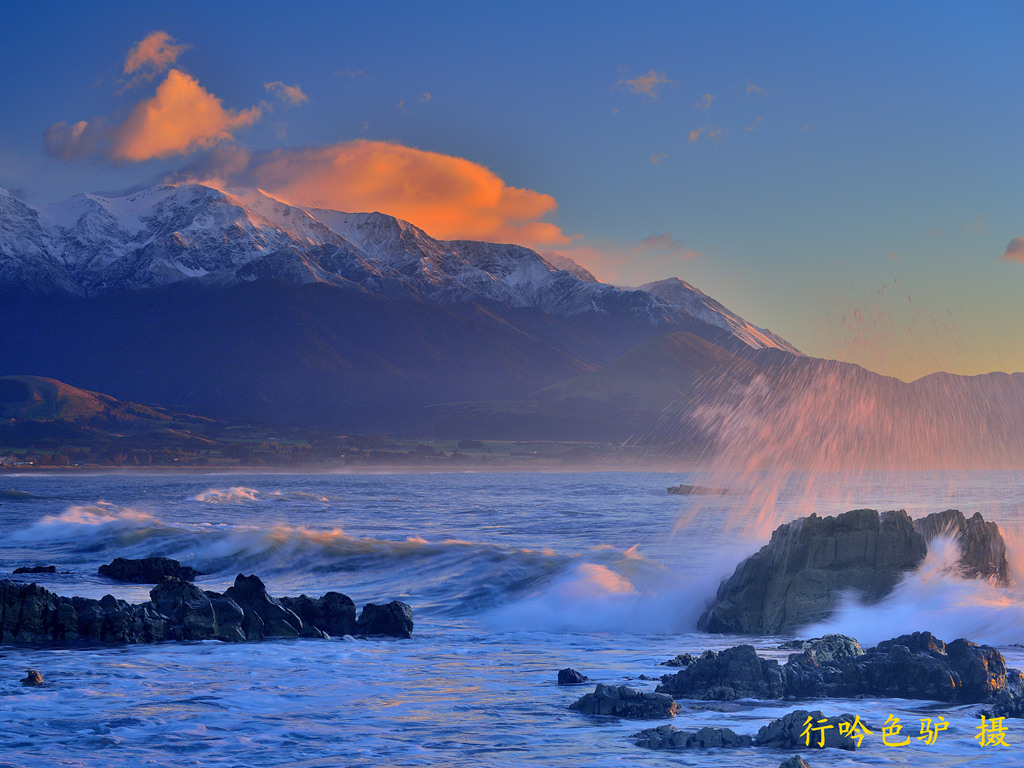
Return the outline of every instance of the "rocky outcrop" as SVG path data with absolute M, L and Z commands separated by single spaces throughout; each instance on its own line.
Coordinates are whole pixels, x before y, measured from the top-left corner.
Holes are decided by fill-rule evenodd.
M 316 599 L 306 597 L 277 599 L 268 594 L 263 582 L 256 577 L 239 574 L 233 586 L 220 595 L 176 578 L 166 578 L 150 591 L 150 602 L 133 605 L 108 595 L 99 600 L 58 596 L 37 585 L 0 579 L 0 642 L 21 643 L 65 643 L 77 641 L 136 644 L 178 640 L 196 641 L 213 639 L 229 642 L 254 641 L 274 637 L 322 637 L 346 633 L 356 624 L 354 602 L 337 592 Z M 374 636 L 412 637 L 412 611 L 406 604 L 395 602 L 380 607 L 384 617 L 358 627 L 359 634 Z
M 565 686 L 579 685 L 588 682 L 590 678 L 571 668 L 566 668 L 559 671 L 557 677 L 557 684 Z
M 778 648 L 801 651 L 811 651 L 815 660 L 820 664 L 828 663 L 837 660 L 854 658 L 865 653 L 856 639 L 848 636 L 837 634 L 829 634 L 819 638 L 814 638 L 807 640 L 796 640 L 783 643 Z
M 678 710 L 678 706 L 673 700 L 671 696 L 660 693 L 646 693 L 624 686 L 597 684 L 593 693 L 586 694 L 569 706 L 569 710 L 575 710 L 587 715 L 601 715 L 632 719 L 656 719 L 674 716 Z
M 728 728 L 715 728 L 707 727 L 694 731 L 681 730 L 670 724 L 666 724 L 656 728 L 646 729 L 632 735 L 635 745 L 651 749 L 677 749 L 738 748 L 751 746 L 752 740 L 750 736 L 740 735 Z
M 26 670 L 26 677 L 20 680 L 23 686 L 33 687 L 45 684 L 43 677 L 37 670 L 30 670 Z
M 140 559 L 128 559 L 119 557 L 114 559 L 111 563 L 99 566 L 98 574 L 120 582 L 150 584 L 158 584 L 166 578 L 171 577 L 187 581 L 192 581 L 202 573 L 189 566 L 183 566 L 176 560 L 163 557 L 152 557 Z
M 664 676 L 657 690 L 675 697 L 714 700 L 843 697 L 908 698 L 963 703 L 996 701 L 1020 692 L 1021 672 L 1007 669 L 1003 657 L 996 649 L 961 639 L 947 645 L 926 631 L 886 641 L 860 655 L 852 653 L 820 660 L 811 648 L 791 655 L 785 664 L 758 657 L 751 646 L 738 646 L 719 653 L 708 652 L 680 672 Z
M 803 760 L 800 755 L 796 755 L 780 763 L 779 768 L 811 768 L 809 764 Z
M 34 566 L 28 567 L 26 566 L 15 568 L 13 572 L 14 575 L 29 574 L 56 574 L 56 566 L 52 565 L 46 566 Z
M 746 560 L 720 585 L 716 595 L 698 621 L 698 629 L 710 632 L 753 634 L 782 634 L 828 617 L 837 606 L 842 594 L 853 589 L 864 602 L 876 602 L 888 594 L 905 573 L 918 567 L 925 558 L 928 538 L 948 530 L 958 537 L 962 554 L 960 561 L 966 575 L 987 577 L 1006 582 L 1005 544 L 996 524 L 985 522 L 979 514 L 968 520 L 956 510 L 931 515 L 915 522 L 903 510 L 883 513 L 863 508 L 832 517 L 811 516 L 777 527 L 767 545 Z
M 356 623 L 356 634 L 371 635 L 384 635 L 405 638 L 412 638 L 413 620 L 411 608 L 407 604 L 397 601 L 393 601 L 384 605 L 379 605 L 371 603 L 365 605 Z
M 734 700 L 743 698 L 766 699 L 780 698 L 785 695 L 784 679 L 778 662 L 760 658 L 751 645 L 741 645 L 720 652 L 708 651 L 677 674 L 664 676 L 657 690 L 675 697 L 705 700 Z
M 985 521 L 979 512 L 968 520 L 960 510 L 951 509 L 914 520 L 915 529 L 928 541 L 940 535 L 952 535 L 959 545 L 961 552 L 959 563 L 963 575 L 970 578 L 990 578 L 1000 584 L 1008 584 L 1009 572 L 1006 556 L 1006 546 L 997 523 Z
M 783 749 L 808 748 L 814 749 L 833 748 L 855 751 L 857 744 L 851 736 L 840 732 L 840 723 L 851 724 L 855 721 L 854 715 L 844 715 L 827 717 L 820 711 L 796 710 L 760 728 L 755 738 L 758 747 L 769 747 Z M 811 719 L 811 731 L 807 732 L 808 718 Z

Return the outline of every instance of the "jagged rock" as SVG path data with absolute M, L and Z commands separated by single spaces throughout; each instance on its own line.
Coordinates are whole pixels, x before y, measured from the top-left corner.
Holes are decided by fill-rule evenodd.
M 646 729 L 631 735 L 637 746 L 653 749 L 683 749 L 723 747 L 728 748 L 750 747 L 752 740 L 750 736 L 740 735 L 727 728 L 714 728 L 706 727 L 694 732 L 681 730 L 670 724 L 667 724 L 656 728 Z
M 707 651 L 678 673 L 663 676 L 662 683 L 656 690 L 676 697 L 706 700 L 733 700 L 741 698 L 770 699 L 779 698 L 784 695 L 784 681 L 778 662 L 759 658 L 753 646 L 741 645 L 719 652 Z
M 633 719 L 654 719 L 674 716 L 678 710 L 678 705 L 673 701 L 671 696 L 661 693 L 646 693 L 624 686 L 597 684 L 593 693 L 586 694 L 576 701 L 569 705 L 569 709 L 588 715 L 602 715 Z
M 149 584 L 158 584 L 168 577 L 172 577 L 187 581 L 192 581 L 202 573 L 189 566 L 183 566 L 176 560 L 164 557 L 152 557 L 140 559 L 128 559 L 119 557 L 114 559 L 110 564 L 101 565 L 98 570 L 99 574 L 121 582 Z
M 959 564 L 963 575 L 972 578 L 991 578 L 1000 584 L 1008 584 L 1009 572 L 1006 556 L 1006 546 L 997 523 L 985 521 L 979 512 L 968 520 L 960 510 L 951 509 L 914 520 L 915 529 L 928 541 L 939 535 L 951 535 L 955 537 L 961 550 Z
M 56 573 L 56 566 L 52 565 L 45 566 L 19 567 L 14 569 L 13 575 L 30 574 L 40 574 L 47 573 L 52 574 Z
M 22 685 L 32 687 L 42 685 L 44 684 L 43 676 L 36 670 L 30 670 L 26 670 L 27 673 L 25 678 L 21 679 Z
M 848 659 L 865 654 L 857 640 L 848 636 L 837 634 L 829 634 L 819 638 L 814 638 L 807 640 L 796 640 L 782 643 L 778 648 L 806 651 L 810 651 L 815 659 L 819 664 L 831 662 L 838 659 Z
M 23 643 L 64 643 L 78 641 L 109 643 L 151 643 L 169 640 L 195 640 L 216 639 L 228 642 L 253 641 L 272 636 L 324 638 L 328 632 L 314 623 L 307 623 L 268 593 L 259 578 L 239 575 L 234 586 L 223 595 L 202 590 L 191 583 L 169 576 L 150 591 L 151 602 L 133 605 L 108 595 L 99 600 L 58 596 L 35 584 L 0 580 L 0 642 Z M 350 599 L 339 593 L 329 593 L 322 598 L 288 598 L 308 607 L 313 621 L 323 621 L 323 626 L 336 631 L 353 624 L 354 607 Z M 412 610 L 401 602 L 377 607 L 381 615 L 369 623 L 365 634 L 382 634 L 387 628 L 405 638 L 412 635 Z
M 586 683 L 590 678 L 571 668 L 566 668 L 558 671 L 557 681 L 558 685 L 578 685 Z
M 680 654 L 669 660 L 661 663 L 662 666 L 677 667 L 684 667 L 694 662 L 694 657 L 689 653 L 683 653 L 685 654 Z
M 698 629 L 710 632 L 735 632 L 745 634 L 776 634 L 790 632 L 811 622 L 825 619 L 836 608 L 841 591 L 855 589 L 868 601 L 876 601 L 888 593 L 906 571 L 916 568 L 924 559 L 926 552 L 925 540 L 904 511 L 882 513 L 865 509 L 823 518 L 814 515 L 777 527 L 767 545 L 739 565 L 731 577 L 721 584 L 714 601 L 698 620 Z
M 806 624 L 826 619 L 837 606 L 843 591 L 856 590 L 861 600 L 874 603 L 889 593 L 903 574 L 918 567 L 927 553 L 927 540 L 942 532 L 955 533 L 961 550 L 960 566 L 966 576 L 986 577 L 1006 584 L 1008 570 L 1005 557 L 1005 545 L 997 524 L 985 522 L 979 513 L 968 520 L 957 510 L 950 510 L 912 521 L 904 510 L 882 513 L 862 508 L 833 517 L 810 516 L 778 527 L 765 547 L 742 562 L 730 577 L 720 585 L 716 595 L 698 621 L 698 629 L 710 632 L 753 634 L 778 634 L 791 632 Z
M 854 716 L 846 714 L 826 718 L 821 711 L 796 710 L 760 728 L 755 738 L 757 747 L 769 747 L 783 749 L 805 748 L 818 749 L 823 748 L 856 749 L 856 742 L 848 735 L 840 734 L 839 723 L 854 723 Z M 812 727 L 824 729 L 811 731 L 809 743 L 806 736 L 801 736 L 805 729 L 808 717 L 812 718 Z
M 784 761 L 780 764 L 779 768 L 812 768 L 806 761 L 805 762 L 799 754 Z
M 389 636 L 403 638 L 412 638 L 413 620 L 411 608 L 406 604 L 396 600 L 384 605 L 379 605 L 371 603 L 365 605 L 356 624 L 356 634 L 369 635 Z
M 851 652 L 857 641 L 839 643 L 845 654 L 820 659 L 812 648 L 791 655 L 784 665 L 757 656 L 751 645 L 737 646 L 718 653 L 707 652 L 679 673 L 664 676 L 657 690 L 677 697 L 710 700 L 842 697 L 911 698 L 963 703 L 996 701 L 1024 689 L 1020 672 L 1006 668 L 1004 659 L 996 649 L 960 639 L 947 645 L 926 631 L 887 640 L 859 655 Z
M 303 594 L 298 597 L 281 597 L 280 601 L 282 605 L 297 614 L 304 624 L 316 627 L 331 636 L 340 637 L 351 634 L 356 631 L 356 610 L 354 602 L 346 595 L 334 591 L 325 593 L 321 598 L 311 598 Z

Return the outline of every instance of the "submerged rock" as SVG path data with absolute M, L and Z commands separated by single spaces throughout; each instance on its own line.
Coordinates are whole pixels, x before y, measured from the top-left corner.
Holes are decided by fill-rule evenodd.
M 26 670 L 26 677 L 20 680 L 23 685 L 32 687 L 42 685 L 44 684 L 43 676 L 36 670 L 31 670 Z
M 590 678 L 571 668 L 566 668 L 558 671 L 557 681 L 558 685 L 568 686 L 584 684 L 590 680 Z
M 172 577 L 185 581 L 192 581 L 202 573 L 189 566 L 183 566 L 176 560 L 164 557 L 152 557 L 140 559 L 128 559 L 119 557 L 114 559 L 111 563 L 100 566 L 98 570 L 99 574 L 117 581 L 130 583 L 157 584 L 167 577 Z
M 780 764 L 779 768 L 812 768 L 806 761 L 804 761 L 800 755 L 796 755 L 784 761 Z
M 906 572 L 916 569 L 926 557 L 928 539 L 943 532 L 953 532 L 961 548 L 960 562 L 965 575 L 992 578 L 1005 584 L 1007 577 L 1004 542 L 996 524 L 986 523 L 978 513 L 968 521 L 959 511 L 951 510 L 912 521 L 905 511 L 883 512 L 861 508 L 832 517 L 809 516 L 777 527 L 766 546 L 739 564 L 732 575 L 719 586 L 716 595 L 697 622 L 702 631 L 761 635 L 788 633 L 810 623 L 826 619 L 838 605 L 842 593 L 855 590 L 861 599 L 871 604 L 886 596 Z
M 150 602 L 133 605 L 108 595 L 99 600 L 58 596 L 37 585 L 0 579 L 0 642 L 23 643 L 64 643 L 78 641 L 133 644 L 178 640 L 189 641 L 214 639 L 229 642 L 253 641 L 271 637 L 324 637 L 354 625 L 354 603 L 345 596 L 335 592 L 316 599 L 306 597 L 277 599 L 269 595 L 260 578 L 239 574 L 233 586 L 223 594 L 207 591 L 175 577 L 167 577 L 150 591 Z M 370 611 L 379 618 L 360 629 L 360 634 L 412 637 L 412 608 L 397 601 Z M 304 618 L 288 607 L 289 603 L 303 607 Z
M 964 703 L 996 701 L 1021 689 L 1019 671 L 1006 669 L 1004 658 L 996 649 L 961 639 L 947 645 L 927 632 L 918 632 L 883 642 L 861 654 L 849 653 L 824 659 L 818 658 L 812 648 L 791 655 L 785 664 L 758 657 L 751 645 L 738 646 L 718 653 L 706 653 L 680 672 L 664 676 L 657 690 L 676 697 L 714 700 L 841 697 L 912 698 Z
M 656 719 L 674 716 L 678 710 L 678 706 L 673 700 L 671 696 L 660 693 L 646 693 L 624 686 L 597 684 L 593 693 L 586 694 L 576 701 L 569 705 L 569 709 L 588 715 L 602 715 L 633 719 Z
M 57 571 L 55 565 L 48 565 L 46 566 L 34 566 L 28 567 L 26 566 L 15 568 L 13 572 L 14 575 L 29 574 L 55 574 Z
M 752 740 L 750 736 L 740 735 L 728 728 L 714 728 L 706 727 L 696 731 L 682 731 L 669 723 L 655 728 L 646 729 L 632 735 L 635 745 L 651 749 L 738 748 L 751 746 Z

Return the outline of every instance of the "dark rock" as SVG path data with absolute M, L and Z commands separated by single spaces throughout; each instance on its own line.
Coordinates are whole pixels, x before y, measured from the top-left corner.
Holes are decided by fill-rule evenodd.
M 169 640 L 198 640 L 215 639 L 227 642 L 253 641 L 272 636 L 323 638 L 354 625 L 354 605 L 348 597 L 335 592 L 316 599 L 305 597 L 283 599 L 305 610 L 311 623 L 306 623 L 282 602 L 270 596 L 259 578 L 239 575 L 233 587 L 222 594 L 205 591 L 191 583 L 172 577 L 166 578 L 150 591 L 151 602 L 133 605 L 108 595 L 99 600 L 56 595 L 35 584 L 0 579 L 0 642 L 21 643 L 65 643 L 75 641 L 107 643 L 151 643 Z M 398 602 L 372 608 L 363 634 L 391 634 L 409 638 L 413 625 L 411 608 Z
M 677 667 L 684 667 L 694 662 L 694 657 L 688 653 L 680 654 L 669 660 L 661 663 L 662 666 Z
M 13 575 L 28 574 L 36 574 L 47 573 L 52 574 L 56 573 L 56 566 L 52 565 L 46 566 L 19 567 L 13 570 Z
M 571 668 L 566 668 L 558 671 L 557 681 L 558 685 L 578 685 L 586 683 L 590 678 Z
M 848 659 L 865 654 L 857 640 L 848 636 L 837 634 L 831 634 L 818 638 L 791 641 L 780 644 L 779 649 L 792 649 L 802 651 L 810 651 L 817 663 L 828 663 L 838 659 Z
M 811 622 L 825 619 L 837 606 L 841 592 L 854 589 L 868 602 L 879 600 L 892 589 L 904 573 L 917 567 L 924 559 L 926 552 L 925 540 L 904 511 L 882 513 L 864 509 L 824 518 L 813 515 L 778 527 L 765 547 L 741 563 L 730 578 L 722 583 L 715 599 L 698 621 L 698 629 L 711 632 L 734 632 L 746 634 L 774 634 L 790 632 Z
M 948 510 L 912 522 L 904 510 L 880 513 L 862 508 L 833 517 L 811 516 L 777 527 L 767 545 L 741 563 L 720 588 L 698 621 L 698 629 L 711 632 L 754 634 L 781 634 L 830 616 L 844 591 L 855 590 L 863 601 L 873 603 L 886 596 L 905 573 L 918 567 L 926 555 L 928 540 L 943 532 L 955 535 L 961 550 L 960 565 L 964 576 L 989 578 L 1004 585 L 1008 580 L 1005 543 L 996 523 L 986 523 L 979 513 L 967 520 L 958 510 Z
M 38 686 L 44 684 L 44 680 L 41 674 L 36 670 L 30 670 L 26 670 L 27 673 L 25 678 L 20 681 L 24 686 Z
M 1002 585 L 1009 583 L 1009 572 L 1006 556 L 1006 546 L 997 523 L 985 521 L 979 512 L 968 520 L 960 510 L 951 509 L 914 520 L 915 529 L 928 541 L 940 535 L 954 536 L 961 550 L 959 564 L 963 575 L 970 578 L 990 578 Z
M 710 700 L 841 697 L 910 698 L 962 703 L 995 701 L 1024 692 L 1024 679 L 1019 671 L 1007 669 L 1003 657 L 996 649 L 961 640 L 946 644 L 925 631 L 881 642 L 877 647 L 858 654 L 859 645 L 851 638 L 808 641 L 809 647 L 800 653 L 791 654 L 784 665 L 758 657 L 752 646 L 739 646 L 717 653 L 707 652 L 677 674 L 664 676 L 657 690 L 677 697 Z
M 178 561 L 163 557 L 150 557 L 142 559 L 115 558 L 110 564 L 101 565 L 98 570 L 99 574 L 118 581 L 131 583 L 158 584 L 168 577 L 172 577 L 186 581 L 192 581 L 202 573 L 188 566 L 182 566 Z
M 305 625 L 315 627 L 331 636 L 339 637 L 356 632 L 356 608 L 354 602 L 346 595 L 334 591 L 325 593 L 321 598 L 311 598 L 304 595 L 297 597 L 280 597 L 281 604 L 295 613 Z
M 612 716 L 630 719 L 654 719 L 674 716 L 678 710 L 678 706 L 669 695 L 658 693 L 647 693 L 623 686 L 597 684 L 593 693 L 586 694 L 569 706 L 569 710 L 575 710 L 587 715 L 599 715 Z
M 294 612 L 284 606 L 282 602 L 269 595 L 263 582 L 255 575 L 246 576 L 238 574 L 233 586 L 227 589 L 223 595 L 235 601 L 243 610 L 246 616 L 257 616 L 260 622 L 250 621 L 245 630 L 250 639 L 259 639 L 259 637 L 299 637 L 304 623 Z
M 785 692 L 783 676 L 778 662 L 758 657 L 752 645 L 741 645 L 720 652 L 708 651 L 679 672 L 672 675 L 665 675 L 656 690 L 676 697 L 706 700 L 733 700 L 741 698 L 773 699 L 782 697 Z
M 396 600 L 384 605 L 370 603 L 364 606 L 356 624 L 356 634 L 372 636 L 389 636 L 401 638 L 412 638 L 413 620 L 411 608 L 406 604 Z
M 681 730 L 670 724 L 648 729 L 632 734 L 636 745 L 652 749 L 736 748 L 751 746 L 751 737 L 738 734 L 727 728 L 714 728 L 706 727 L 694 732 Z
M 856 750 L 856 741 L 848 735 L 840 734 L 839 723 L 852 724 L 856 719 L 851 715 L 834 716 L 826 718 L 821 711 L 796 710 L 760 728 L 755 738 L 756 746 L 783 749 L 808 748 L 814 749 L 827 748 L 837 748 L 847 750 Z M 808 736 L 802 736 L 806 729 L 808 717 L 812 719 L 811 725 L 813 729 Z
M 784 761 L 780 764 L 779 768 L 811 768 L 809 764 L 805 761 L 804 761 L 800 755 L 796 755 Z

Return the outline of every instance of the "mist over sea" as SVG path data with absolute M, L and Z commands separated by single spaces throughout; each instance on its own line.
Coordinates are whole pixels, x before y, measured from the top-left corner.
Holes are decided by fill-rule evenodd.
M 413 640 L 276 640 L 230 646 L 216 641 L 145 646 L 48 648 L 0 645 L 0 767 L 77 766 L 541 766 L 590 765 L 776 766 L 791 753 L 774 750 L 654 752 L 634 746 L 628 735 L 661 722 L 596 720 L 566 709 L 590 687 L 557 687 L 557 670 L 570 666 L 598 681 L 653 691 L 669 657 L 750 642 L 763 655 L 786 660 L 775 639 L 697 634 L 696 619 L 719 583 L 781 523 L 808 514 L 830 515 L 856 508 L 906 509 L 913 518 L 952 507 L 1000 523 L 1015 584 L 1005 589 L 953 576 L 949 547 L 931 546 L 926 562 L 879 605 L 864 607 L 851 598 L 832 619 L 797 636 L 842 631 L 867 645 L 908 632 L 927 629 L 948 642 L 960 637 L 997 646 L 1012 667 L 1024 667 L 1024 604 L 1019 586 L 1024 524 L 1024 475 L 1014 471 L 791 473 L 613 473 L 263 474 L 25 474 L 0 477 L 0 514 L 0 579 L 22 565 L 56 565 L 60 574 L 26 577 L 59 594 L 147 601 L 150 586 L 118 584 L 96 574 L 97 567 L 117 557 L 168 556 L 199 569 L 202 588 L 222 591 L 240 573 L 260 575 L 273 596 L 343 592 L 361 604 L 399 599 L 413 606 L 415 627 Z M 951 723 L 935 744 L 885 748 L 877 737 L 852 754 L 831 749 L 802 755 L 814 766 L 941 765 L 1017 766 L 1024 743 L 1024 720 L 1006 720 L 1008 748 L 978 746 L 976 706 L 904 700 L 858 699 L 729 704 L 716 711 L 684 707 L 672 724 L 689 730 L 712 724 L 747 734 L 797 708 L 856 714 L 875 725 L 894 713 L 916 734 L 920 718 L 942 715 Z M 727 489 L 724 495 L 669 496 L 665 489 L 680 482 Z M 48 685 L 26 689 L 17 682 L 27 668 L 39 669 Z

